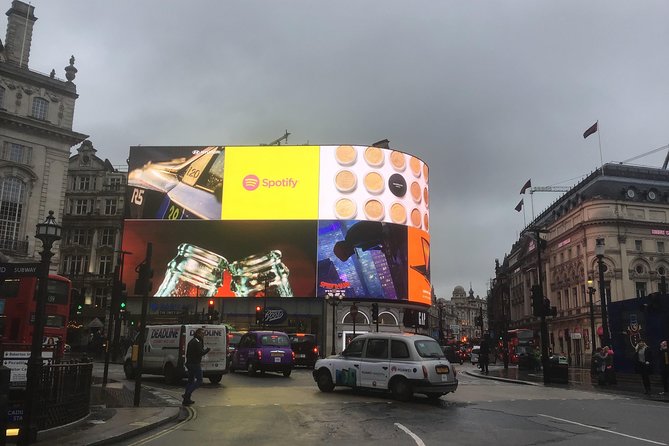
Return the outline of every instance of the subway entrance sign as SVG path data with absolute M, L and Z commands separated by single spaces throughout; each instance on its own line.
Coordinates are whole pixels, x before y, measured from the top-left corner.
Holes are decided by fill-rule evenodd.
M 9 278 L 26 277 L 33 277 L 39 275 L 41 267 L 41 263 L 0 263 L 0 280 Z

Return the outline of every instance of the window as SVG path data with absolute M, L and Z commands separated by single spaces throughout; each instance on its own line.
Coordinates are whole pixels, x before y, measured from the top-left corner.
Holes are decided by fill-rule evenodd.
M 72 244 L 78 244 L 84 246 L 89 246 L 89 233 L 87 229 L 72 229 L 70 232 L 70 238 L 69 242 Z
M 564 309 L 566 309 L 570 308 L 570 300 L 569 289 L 565 289 L 564 294 Z
M 97 287 L 95 288 L 94 301 L 94 305 L 99 308 L 102 308 L 106 299 L 106 288 L 101 287 Z
M 646 296 L 646 283 L 644 282 L 637 282 L 635 283 L 636 291 L 636 297 L 639 298 Z
M 4 105 L 5 93 L 5 89 L 4 87 L 0 87 L 0 109 L 5 109 Z
M 404 341 L 396 340 L 391 340 L 391 355 L 392 359 L 405 359 L 410 357 L 409 351 L 407 346 Z
M 635 250 L 638 251 L 642 251 L 642 240 L 635 240 Z
M 572 289 L 573 303 L 573 307 L 576 308 L 579 306 L 579 299 L 577 291 L 577 287 L 573 287 Z
M 644 269 L 642 265 L 637 265 L 635 268 L 636 273 L 638 274 L 642 274 L 644 273 Z
M 122 184 L 122 178 L 118 177 L 114 177 L 109 179 L 109 186 L 110 190 L 120 190 L 120 188 Z
M 107 215 L 115 215 L 117 210 L 117 200 L 115 199 L 105 199 L 105 209 L 104 214 Z
M 556 305 L 558 310 L 562 310 L 563 309 L 562 302 L 562 294 L 563 293 L 559 292 L 557 294 L 557 305 Z
M 666 252 L 665 251 L 665 245 L 663 241 L 657 241 L 657 252 L 662 253 Z
M 70 213 L 76 215 L 84 215 L 90 213 L 90 200 L 82 199 L 74 199 L 76 200 L 71 200 L 70 205 Z
M 75 189 L 76 190 L 80 190 L 85 191 L 90 190 L 91 182 L 91 178 L 87 176 L 77 177 L 77 183 Z
M 366 358 L 379 359 L 388 359 L 388 339 L 369 339 L 367 343 L 367 348 L 365 356 Z
M 350 357 L 361 357 L 364 344 L 364 339 L 354 339 L 346 348 L 344 352 L 343 352 L 345 356 Z
M 2 179 L 0 186 L 0 239 L 3 239 L 3 246 L 6 241 L 18 241 L 20 232 L 25 193 L 25 185 L 19 178 L 13 177 L 7 177 Z
M 69 256 L 65 258 L 63 274 L 67 275 L 80 274 L 84 273 L 87 269 L 88 263 L 88 256 L 82 256 L 76 255 L 74 256 Z
M 3 147 L 2 154 L 2 159 L 3 159 L 17 163 L 26 164 L 30 164 L 32 151 L 30 147 L 25 146 L 18 144 L 12 143 L 8 143 Z
M 100 246 L 114 246 L 115 242 L 115 230 L 112 228 L 106 228 L 102 230 L 100 241 Z
M 102 255 L 104 256 L 100 256 L 99 269 L 99 274 L 102 275 L 106 275 L 111 274 L 112 270 L 112 256 L 108 255 Z
M 33 99 L 32 110 L 32 117 L 42 120 L 47 120 L 48 105 L 48 101 L 43 98 L 37 97 Z

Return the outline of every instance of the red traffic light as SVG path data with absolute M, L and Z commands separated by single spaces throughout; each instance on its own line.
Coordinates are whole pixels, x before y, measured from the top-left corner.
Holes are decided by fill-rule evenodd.
M 262 307 L 260 306 L 256 306 L 256 312 L 257 312 L 261 311 Z
M 214 306 L 214 301 L 215 300 L 211 299 L 209 301 L 209 306 Z

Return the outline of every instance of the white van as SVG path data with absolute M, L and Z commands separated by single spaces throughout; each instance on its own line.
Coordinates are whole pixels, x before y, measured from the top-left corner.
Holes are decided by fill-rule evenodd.
M 204 330 L 204 346 L 211 349 L 209 353 L 203 357 L 201 364 L 204 376 L 214 383 L 220 382 L 223 374 L 228 372 L 226 359 L 228 338 L 226 326 L 222 325 L 196 324 L 186 325 L 148 325 L 146 329 L 146 339 L 144 347 L 142 373 L 164 376 L 166 383 L 175 384 L 186 376 L 185 362 L 187 345 L 192 338 L 196 330 L 200 328 Z M 134 379 L 137 369 L 138 345 L 133 345 L 128 350 L 124 359 L 124 371 L 127 379 Z

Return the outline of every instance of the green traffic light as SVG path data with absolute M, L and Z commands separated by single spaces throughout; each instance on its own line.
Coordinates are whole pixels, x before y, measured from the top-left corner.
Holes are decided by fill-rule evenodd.
M 121 302 L 120 306 L 121 308 L 125 308 L 126 307 L 126 303 L 125 302 Z

